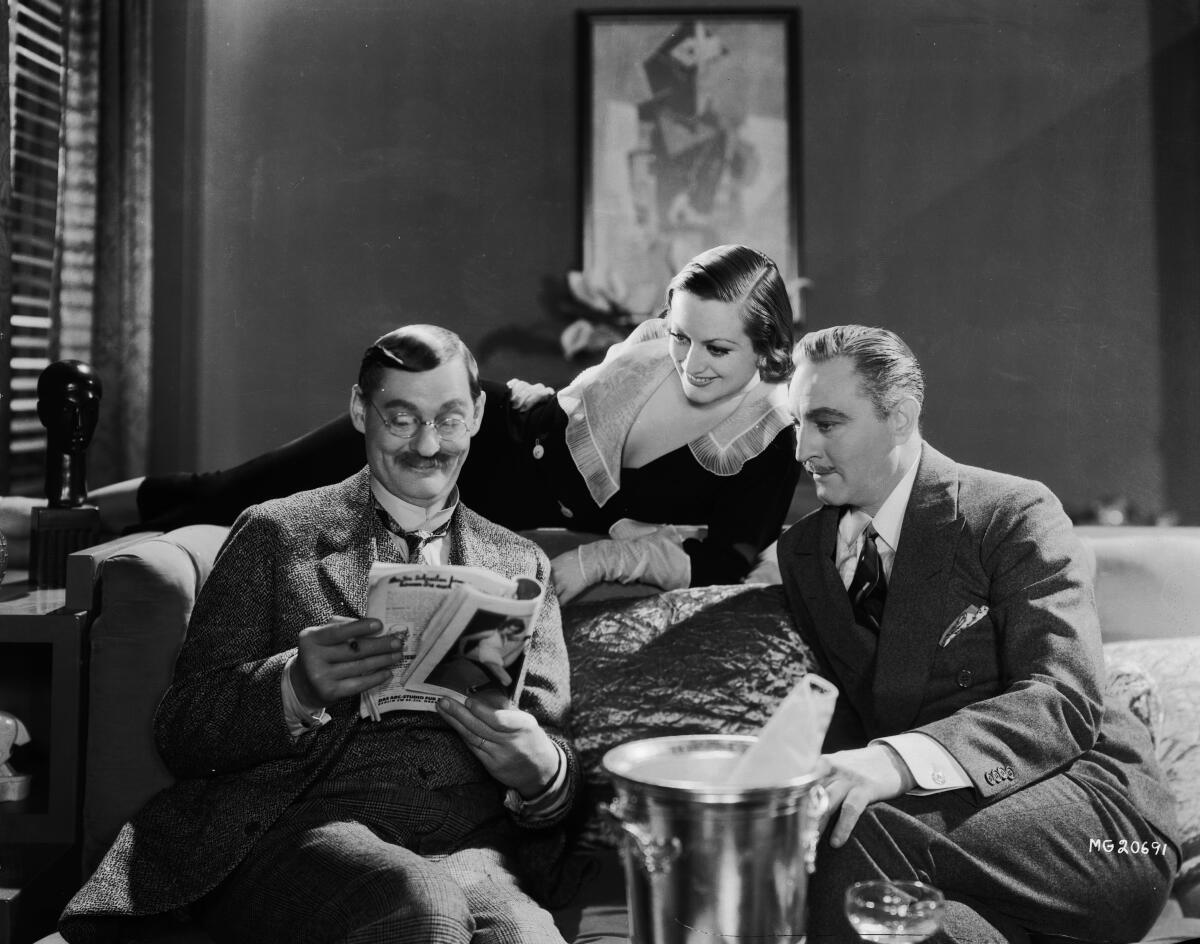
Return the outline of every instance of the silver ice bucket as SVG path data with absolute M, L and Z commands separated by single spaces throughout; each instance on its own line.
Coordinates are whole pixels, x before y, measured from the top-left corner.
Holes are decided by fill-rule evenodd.
M 623 832 L 623 853 L 632 944 L 713 944 L 750 941 L 759 944 L 798 944 L 805 940 L 807 880 L 814 867 L 820 820 L 828 800 L 815 774 L 764 787 L 720 786 L 721 774 L 756 739 L 752 736 L 688 735 L 633 741 L 606 752 L 602 763 L 617 792 L 609 808 Z

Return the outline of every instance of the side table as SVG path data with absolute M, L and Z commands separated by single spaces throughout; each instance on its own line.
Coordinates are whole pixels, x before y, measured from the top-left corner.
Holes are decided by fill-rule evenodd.
M 87 610 L 65 608 L 65 590 L 33 588 L 19 571 L 9 571 L 0 587 L 0 708 L 20 718 L 28 730 L 31 743 L 15 749 L 12 764 L 19 773 L 32 775 L 29 794 L 24 800 L 0 803 L 0 944 L 19 944 L 49 932 L 59 911 L 80 882 L 79 859 L 76 847 L 80 792 L 81 728 Z

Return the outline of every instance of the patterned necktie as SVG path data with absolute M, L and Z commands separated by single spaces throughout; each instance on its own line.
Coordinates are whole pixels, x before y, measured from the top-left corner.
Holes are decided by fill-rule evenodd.
M 416 530 L 412 531 L 407 531 L 399 525 L 386 509 L 381 506 L 377 506 L 377 513 L 381 523 L 388 531 L 404 540 L 407 550 L 407 563 L 416 563 L 420 562 L 420 555 L 427 544 L 446 535 L 450 523 L 449 519 L 431 531 Z
M 864 533 L 863 547 L 859 557 L 856 569 L 847 591 L 851 601 L 856 622 L 878 634 L 880 627 L 887 595 L 886 580 L 881 559 L 876 542 L 878 535 L 873 526 L 868 525 Z

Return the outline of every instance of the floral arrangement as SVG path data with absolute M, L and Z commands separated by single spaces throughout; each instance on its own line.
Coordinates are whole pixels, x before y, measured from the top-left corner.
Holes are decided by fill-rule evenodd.
M 571 271 L 566 274 L 565 291 L 558 301 L 557 308 L 560 315 L 570 320 L 561 333 L 560 340 L 564 356 L 568 359 L 578 359 L 589 355 L 602 354 L 609 346 L 625 338 L 636 325 L 658 314 L 658 311 L 636 311 L 627 306 L 628 292 L 620 276 L 612 272 L 600 275 L 579 271 Z

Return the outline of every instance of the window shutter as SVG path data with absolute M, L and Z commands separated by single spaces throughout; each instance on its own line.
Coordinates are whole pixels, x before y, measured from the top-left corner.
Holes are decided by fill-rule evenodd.
M 0 477 L 0 493 L 38 494 L 42 487 L 46 438 L 36 414 L 36 382 L 41 372 L 58 354 L 53 312 L 64 81 L 65 5 L 54 0 L 8 0 L 8 61 L 10 137 L 10 196 L 5 211 L 11 258 L 11 299 L 9 308 L 8 347 L 7 475 Z

